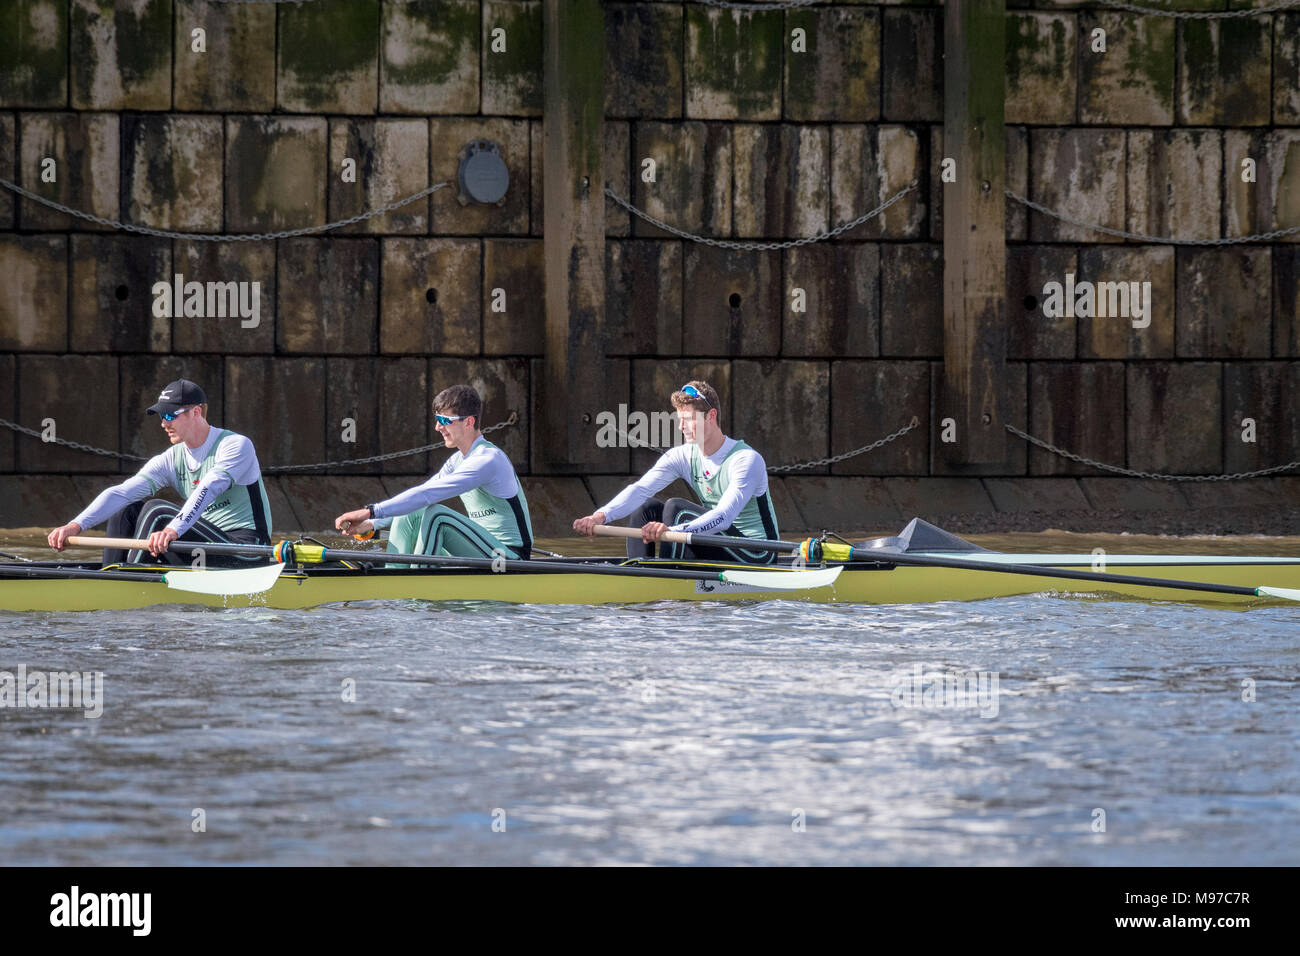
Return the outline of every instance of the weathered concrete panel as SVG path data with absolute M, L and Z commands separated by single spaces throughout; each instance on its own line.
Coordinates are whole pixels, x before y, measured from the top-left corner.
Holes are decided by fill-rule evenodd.
M 850 537 L 865 534 L 895 534 L 903 526 L 903 514 L 891 497 L 888 486 L 893 483 L 880 478 L 821 476 L 787 477 L 784 482 L 796 504 L 804 526 L 810 530 L 831 529 Z M 785 515 L 778 514 L 784 532 Z
M 240 432 L 239 424 L 226 420 L 223 396 L 223 360 L 218 357 L 124 356 L 120 359 L 120 381 L 119 422 L 121 445 L 116 447 L 124 453 L 153 457 L 168 448 L 169 443 L 158 416 L 147 415 L 147 408 L 156 402 L 161 391 L 170 382 L 183 378 L 193 381 L 203 389 L 208 401 L 207 419 L 210 424 Z M 138 471 L 143 462 L 124 462 L 118 470 L 128 474 Z M 257 449 L 260 462 L 264 467 L 269 464 L 261 448 Z M 99 459 L 102 465 L 108 465 L 111 459 Z M 93 444 L 102 444 L 96 440 L 80 439 Z M 113 470 L 110 465 L 99 469 L 104 471 Z
M 60 0 L 10 0 L 0 8 L 0 106 L 35 107 L 61 107 L 67 103 L 68 47 L 68 5 Z
M 19 168 L 19 183 L 34 193 L 82 212 L 112 219 L 119 217 L 120 124 L 118 116 L 106 114 L 22 113 L 19 118 L 21 153 Z M 107 228 L 57 212 L 31 200 L 21 200 L 20 221 L 26 229 L 94 231 Z M 42 165 L 46 159 L 54 160 L 53 171 L 58 180 L 52 183 L 41 181 Z
M 1091 124 L 1169 126 L 1174 118 L 1175 33 L 1177 21 L 1168 17 L 1134 15 L 1129 12 L 1105 11 L 1080 11 L 1079 16 L 1079 120 Z M 1093 50 L 1093 34 L 1096 29 L 1105 30 L 1105 52 Z
M 881 249 L 876 243 L 818 243 L 785 250 L 781 353 L 785 356 L 806 357 L 818 356 L 839 357 L 875 356 L 880 354 L 880 321 Z M 797 303 L 804 311 L 794 311 Z
M 277 346 L 280 352 L 332 353 L 339 354 L 374 353 L 377 338 L 379 289 L 379 244 L 371 240 L 304 237 L 278 241 Z
M 606 61 L 606 90 L 605 111 L 606 117 L 632 117 L 679 118 L 682 114 L 683 86 L 683 14 L 680 6 L 654 3 L 607 4 L 605 11 Z
M 226 401 L 225 423 L 253 441 L 262 466 L 318 463 L 325 460 L 324 438 L 326 405 L 319 398 L 326 394 L 325 361 L 319 358 L 257 357 L 232 357 L 225 360 L 224 394 Z
M 880 355 L 890 357 L 939 357 L 943 354 L 942 246 L 938 244 L 888 244 L 881 245 L 881 303 L 880 312 L 881 342 Z
M 66 476 L 49 475 L 36 482 L 25 476 L 0 476 L 0 526 L 7 528 L 33 528 L 48 529 L 59 526 L 71 520 L 82 506 L 72 479 Z M 104 486 L 112 484 L 113 480 L 106 480 Z
M 542 112 L 543 88 L 543 21 L 542 4 L 536 0 L 484 0 L 482 8 L 482 111 L 487 114 L 522 116 L 540 116 Z M 575 64 L 574 69 L 590 68 L 589 64 Z
M 71 248 L 70 349 L 79 352 L 169 352 L 171 344 L 171 318 L 157 316 L 152 286 L 159 281 L 171 281 L 171 244 L 169 240 L 125 235 L 73 235 Z
M 1277 124 L 1294 125 L 1300 124 L 1300 13 L 1274 13 L 1273 44 L 1274 65 L 1273 70 L 1273 122 Z
M 702 119 L 776 120 L 780 118 L 783 47 L 786 41 L 782 12 L 707 8 L 691 5 L 686 8 L 686 117 Z
M 1206 249 L 1179 247 L 1176 256 L 1177 290 L 1177 356 L 1181 358 L 1269 358 L 1272 336 L 1270 317 L 1271 257 L 1268 248 L 1240 247 Z
M 380 325 L 380 352 L 392 353 L 475 355 L 480 353 L 482 304 L 477 278 L 480 274 L 482 250 L 477 239 L 403 239 L 383 239 L 382 321 Z
M 483 249 L 484 263 L 481 295 L 483 324 L 483 353 L 490 355 L 543 355 L 545 343 L 545 328 L 543 243 L 539 240 L 485 239 Z
M 631 190 L 630 181 L 631 123 L 606 120 L 603 125 L 604 135 L 603 168 L 604 181 L 610 183 L 616 194 L 630 201 Z M 530 149 L 531 235 L 540 237 L 544 235 L 543 197 L 544 193 L 542 121 L 530 121 Z M 605 232 L 607 237 L 623 237 L 631 234 L 631 215 L 614 202 L 605 201 Z
M 317 534 L 324 532 L 335 534 L 334 521 L 338 515 L 386 499 L 388 495 L 380 479 L 354 476 L 334 476 L 315 474 L 290 474 L 279 477 L 280 484 L 293 505 L 294 515 L 302 532 Z M 284 527 L 280 517 L 273 510 L 273 519 L 278 527 Z
M 17 129 L 15 117 L 12 113 L 0 113 L 0 177 L 12 181 L 16 181 L 15 167 L 16 153 L 16 135 Z M 9 229 L 13 227 L 16 196 L 7 189 L 0 187 L 0 229 Z
M 382 13 L 379 92 L 381 112 L 425 114 L 474 114 L 480 109 L 480 61 L 479 38 L 480 4 L 474 0 L 415 0 L 402 3 L 384 3 Z
M 442 390 L 454 384 L 468 384 L 475 388 L 483 400 L 482 424 L 485 429 L 507 421 L 513 412 L 517 417 L 517 424 L 488 433 L 485 437 L 504 451 L 520 474 L 528 470 L 529 442 L 530 360 L 522 358 L 497 358 L 493 359 L 430 359 L 429 386 L 429 402 Z M 434 464 L 439 467 L 444 458 L 436 450 L 433 455 Z M 430 423 L 430 442 L 438 436 Z
M 581 388 L 582 383 L 574 383 L 577 390 L 569 398 L 590 409 L 591 422 L 583 422 L 592 447 L 600 449 L 591 456 L 597 460 L 591 466 L 592 471 L 604 473 L 623 474 L 631 470 L 629 450 L 621 445 L 607 448 L 600 446 L 601 431 L 598 417 L 601 411 L 617 412 L 617 399 L 612 400 L 605 396 L 592 396 L 589 390 Z M 529 444 L 529 469 L 532 473 L 543 474 L 547 472 L 549 463 L 544 453 L 539 423 L 543 417 L 552 413 L 539 407 L 541 400 L 539 385 L 545 378 L 544 358 L 527 359 L 529 376 L 533 386 L 529 393 L 529 407 L 526 414 L 522 414 L 519 428 L 526 430 Z M 630 361 L 626 359 L 606 359 L 605 375 L 608 383 L 608 396 L 622 396 L 631 394 Z
M 1089 281 L 1096 286 L 1095 317 L 1078 317 L 1079 358 L 1148 359 L 1173 357 L 1175 338 L 1175 251 L 1173 246 L 1125 246 L 1119 247 L 1085 248 L 1080 252 L 1076 282 Z M 1131 297 L 1134 282 L 1151 284 L 1149 299 L 1140 284 L 1139 290 L 1147 304 L 1147 316 L 1136 317 Z M 1115 314 L 1114 304 L 1123 305 L 1123 292 L 1113 283 L 1125 283 L 1130 295 L 1129 315 Z
M 1031 129 L 1030 165 L 1031 199 L 1049 208 L 1083 221 L 1095 223 L 1114 229 L 1124 229 L 1125 191 L 1124 168 L 1126 137 L 1124 130 L 1060 129 Z M 1067 224 L 1037 212 L 1031 212 L 1030 236 L 1034 241 L 1120 242 L 1120 238 Z
M 932 478 L 900 478 L 889 482 L 889 493 L 899 508 L 905 521 L 917 517 L 933 521 L 936 516 L 944 514 L 973 514 L 990 513 L 997 510 L 989 494 L 981 482 L 975 479 L 930 477 Z
M 1071 359 L 1076 355 L 1076 318 L 1068 315 L 1047 316 L 1044 309 L 1045 286 L 1052 282 L 1064 285 L 1066 274 L 1078 272 L 1075 247 L 1045 246 L 1008 246 L 1007 263 L 1008 357 L 1014 359 Z
M 173 272 L 182 275 L 185 282 L 202 282 L 205 292 L 203 317 L 176 315 L 172 320 L 172 351 L 180 353 L 214 353 L 218 354 L 271 353 L 275 351 L 276 305 L 276 247 L 271 242 L 247 242 L 233 243 L 175 240 L 173 244 Z M 207 303 L 208 283 L 213 283 L 213 308 L 209 310 Z M 232 292 L 242 296 L 236 305 L 231 297 Z M 172 274 L 157 277 L 174 283 Z M 228 283 L 249 283 L 231 288 Z
M 1078 72 L 1076 41 L 1077 13 L 1026 12 L 1006 14 L 1006 86 L 1005 119 L 1007 123 L 1068 124 L 1076 120 L 1076 79 Z
M 1283 362 L 1251 362 L 1247 363 L 1225 363 L 1224 370 L 1223 432 L 1225 437 L 1224 468 L 1229 473 L 1253 471 L 1300 460 L 1300 364 Z
M 326 216 L 327 120 L 317 117 L 231 116 L 226 119 L 225 203 L 227 229 L 233 232 L 279 231 L 323 224 Z
M 638 122 L 633 127 L 632 158 L 638 173 L 633 183 L 635 194 L 632 203 L 652 217 L 689 232 L 715 237 L 730 236 L 732 228 L 732 133 L 729 125 L 688 122 L 678 123 Z M 669 236 L 665 232 L 638 218 L 633 223 L 633 234 L 639 236 Z M 654 182 L 645 182 L 647 158 L 654 161 Z
M 1181 125 L 1266 125 L 1270 122 L 1271 80 L 1271 22 L 1265 17 L 1243 17 L 1230 19 L 1182 20 L 1178 26 L 1176 121 Z
M 1268 131 L 1225 130 L 1223 178 L 1225 235 L 1244 236 L 1300 225 L 1300 129 L 1275 129 Z M 1293 233 L 1276 241 L 1285 243 L 1300 242 L 1300 237 Z
M 1180 509 L 1188 506 L 1180 483 L 1147 479 L 1139 479 L 1124 477 L 1084 477 L 1079 479 L 1080 485 L 1095 510 L 1104 511 L 1114 510 L 1145 511 Z
M 922 153 L 920 140 L 915 130 L 896 126 L 837 125 L 832 127 L 831 166 L 832 226 L 838 226 L 857 218 L 882 204 L 921 176 Z M 922 238 L 927 212 L 923 191 L 919 187 L 873 219 L 843 234 L 845 238 L 867 239 L 890 238 Z
M 159 229 L 217 233 L 222 231 L 222 121 L 220 117 L 127 114 L 122 117 L 122 186 L 127 221 Z
M 380 0 L 336 1 L 285 5 L 279 11 L 277 74 L 279 108 L 291 112 L 374 114 L 378 98 Z
M 1127 463 L 1129 468 L 1160 473 L 1187 474 L 1216 474 L 1221 472 L 1223 445 L 1222 422 L 1221 363 L 1213 362 L 1131 364 L 1127 366 Z
M 743 437 L 736 432 L 736 408 L 733 404 L 732 373 L 731 364 L 725 360 L 714 361 L 684 358 L 663 360 L 634 360 L 631 364 L 632 383 L 629 413 L 640 413 L 644 418 L 644 430 L 648 433 L 643 437 L 636 427 L 637 422 L 629 419 L 626 436 L 620 436 L 632 449 L 632 469 L 642 472 L 649 469 L 662 452 L 640 447 L 645 444 L 665 449 L 682 441 L 670 396 L 690 380 L 704 381 L 713 387 L 718 394 L 721 427 L 725 433 L 734 437 Z M 611 409 L 616 415 L 619 409 Z
M 44 430 L 46 419 L 52 419 L 55 437 L 113 450 L 120 449 L 118 421 L 118 358 L 108 356 L 51 356 L 19 355 L 17 361 L 18 421 L 27 427 Z M 30 473 L 102 472 L 116 466 L 116 460 L 24 436 L 17 445 L 17 471 Z
M 66 351 L 68 340 L 68 239 L 64 236 L 30 236 L 0 235 L 0 275 L 4 276 L 3 293 L 0 297 L 0 351 Z
M 482 117 L 454 118 L 430 119 L 431 166 L 434 183 L 450 181 L 453 185 L 435 195 L 432 206 L 434 234 L 527 234 L 529 229 L 530 190 L 529 125 L 527 120 Z M 482 139 L 492 141 L 499 147 L 509 175 L 509 187 L 500 205 L 488 205 L 472 202 L 463 206 L 456 199 L 456 184 L 461 151 L 470 143 Z
M 685 248 L 685 304 L 683 316 L 683 352 L 692 355 L 776 355 L 780 346 L 782 296 L 780 252 L 734 250 L 690 244 Z
M 431 427 L 430 396 L 428 392 L 428 362 L 420 358 L 382 359 L 360 358 L 336 358 L 329 361 L 328 371 L 325 445 L 327 461 L 343 461 L 400 451 L 424 445 L 438 439 Z M 429 452 L 378 463 L 344 466 L 329 469 L 331 474 L 429 474 Z
M 885 9 L 883 21 L 883 118 L 890 121 L 924 121 L 943 122 L 943 60 L 944 28 L 942 11 L 933 9 L 912 10 Z
M 745 238 L 805 237 L 827 231 L 829 222 L 830 136 L 826 128 L 806 126 L 766 126 L 739 124 L 733 127 L 734 149 L 734 218 L 735 236 Z
M 1073 453 L 1109 464 L 1123 466 L 1125 450 L 1125 369 L 1123 363 L 1030 363 L 1030 404 L 1032 416 L 1029 434 Z M 1029 470 L 1032 475 L 1063 475 L 1098 474 L 1096 470 L 1034 446 L 1029 449 Z
M 1222 179 L 1222 133 L 1216 130 L 1195 129 L 1158 132 L 1135 130 L 1129 132 L 1127 150 L 1127 229 L 1141 234 L 1179 238 L 1213 238 L 1219 236 L 1220 200 L 1219 185 Z
M 529 503 L 530 517 L 535 537 L 568 537 L 573 535 L 572 522 L 577 518 L 590 514 L 596 506 L 580 477 L 530 477 L 521 480 Z
M 743 401 L 735 404 L 733 437 L 743 438 L 763 456 L 768 466 L 799 462 L 827 457 L 829 453 L 829 415 L 809 414 L 807 410 L 824 408 L 830 388 L 830 365 L 826 362 L 784 360 L 763 362 L 739 360 L 733 362 L 732 375 L 733 395 L 743 396 Z M 800 474 L 826 474 L 827 466 L 801 470 Z
M 896 361 L 844 362 L 831 363 L 831 455 L 837 455 L 865 446 L 907 425 L 914 416 L 919 419 L 918 427 L 881 447 L 830 466 L 833 474 L 923 475 L 928 473 L 930 393 L 929 363 Z
M 71 87 L 71 108 L 82 110 L 165 110 L 171 107 L 172 39 L 172 3 L 168 0 L 72 0 L 70 37 Z
M 329 220 L 335 221 L 377 209 L 418 192 L 429 185 L 428 174 L 429 132 L 426 120 L 413 119 L 330 120 L 330 174 L 333 178 L 329 190 Z M 454 201 L 446 193 L 415 201 L 385 214 L 334 230 L 334 234 L 369 233 L 426 233 L 429 228 L 429 201 Z M 356 182 L 343 182 L 339 176 L 345 158 L 355 161 Z
M 9 383 L 9 387 L 0 387 L 0 418 L 17 421 L 16 396 L 13 384 L 16 380 L 17 368 L 17 356 L 0 354 L 0 383 Z M 14 450 L 18 435 L 9 429 L 0 429 L 0 472 L 7 472 L 15 470 Z
M 174 108 L 178 110 L 211 111 L 272 111 L 275 107 L 276 81 L 275 69 L 276 7 L 272 4 L 214 3 L 203 0 L 177 0 L 175 21 Z M 192 31 L 198 28 L 205 30 L 206 52 L 195 52 Z
M 966 466 L 959 472 L 955 466 L 949 464 L 950 444 L 943 440 L 949 431 L 944 419 L 953 419 L 957 424 L 953 436 L 958 444 L 964 440 L 960 428 L 960 417 L 947 403 L 944 386 L 944 370 L 942 362 L 930 362 L 931 399 L 930 458 L 932 475 L 977 474 L 985 470 L 985 466 Z M 1006 367 L 1006 422 L 1022 430 L 1027 430 L 1028 407 L 1028 362 L 1007 362 Z M 988 473 L 1001 476 L 1027 474 L 1027 455 L 1024 441 L 1008 435 L 1007 441 L 1008 455 L 1005 464 Z
M 832 8 L 789 9 L 785 13 L 784 44 L 784 117 L 796 121 L 851 121 L 874 120 L 880 116 L 882 54 L 880 13 L 875 9 Z M 796 51 L 793 38 L 795 30 L 803 30 L 802 49 Z
M 653 355 L 681 355 L 683 342 L 682 300 L 683 292 L 683 244 L 678 241 L 634 240 L 606 241 L 606 319 L 610 354 Z
M 1078 479 L 1070 478 L 1019 478 L 1009 479 L 985 478 L 983 484 L 997 511 L 1002 513 L 1088 509 L 1090 505 L 1079 486 Z
M 1300 357 L 1300 246 L 1274 246 L 1272 267 L 1273 281 L 1273 354 L 1279 357 Z

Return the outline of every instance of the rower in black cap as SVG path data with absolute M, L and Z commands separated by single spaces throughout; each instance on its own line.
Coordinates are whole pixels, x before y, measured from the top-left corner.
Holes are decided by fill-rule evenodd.
M 147 414 L 158 414 L 173 447 L 150 459 L 136 475 L 104 491 L 71 522 L 49 533 L 48 542 L 57 552 L 65 549 L 67 539 L 106 520 L 110 537 L 148 538 L 150 555 L 167 564 L 189 564 L 187 556 L 167 551 L 169 543 L 178 540 L 270 545 L 271 521 L 269 503 L 253 443 L 245 436 L 212 426 L 206 421 L 208 407 L 205 392 L 196 384 L 182 378 L 167 385 Z M 145 552 L 104 549 L 104 565 L 145 561 Z M 181 507 L 153 496 L 164 486 L 172 486 L 185 500 Z M 245 559 L 214 556 L 205 563 L 216 565 L 240 563 Z

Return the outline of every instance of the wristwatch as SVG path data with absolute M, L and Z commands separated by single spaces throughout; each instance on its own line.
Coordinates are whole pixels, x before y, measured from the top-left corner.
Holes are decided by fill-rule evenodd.
M 367 505 L 368 515 L 370 519 L 375 519 L 375 507 L 373 503 Z

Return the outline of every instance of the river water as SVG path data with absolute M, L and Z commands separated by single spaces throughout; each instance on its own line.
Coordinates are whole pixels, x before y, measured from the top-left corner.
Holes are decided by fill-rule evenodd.
M 294 611 L 168 607 L 129 612 L 0 614 L 0 670 L 103 672 L 102 713 L 35 707 L 0 709 L 5 768 L 0 776 L 0 847 L 8 864 L 1118 864 L 1300 864 L 1300 607 L 1228 608 L 1052 595 L 914 606 L 821 606 L 782 602 L 588 607 L 388 603 Z M 972 679 L 967 696 L 937 694 L 937 677 Z M 1258 541 L 1221 543 L 1217 551 L 1279 553 Z

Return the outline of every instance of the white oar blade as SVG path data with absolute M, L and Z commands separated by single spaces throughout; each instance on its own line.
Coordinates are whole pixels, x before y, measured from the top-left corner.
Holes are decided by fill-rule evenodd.
M 722 580 L 728 583 L 738 584 L 754 587 L 777 589 L 800 590 L 831 586 L 843 570 L 842 566 L 832 568 L 805 570 L 778 570 L 764 571 L 728 570 L 721 573 Z
M 1265 586 L 1261 586 L 1255 590 L 1258 595 L 1268 595 L 1294 601 L 1300 601 L 1300 590 Z
M 215 595 L 238 595 L 259 593 L 269 590 L 279 577 L 284 564 L 280 563 L 267 566 L 233 569 L 193 571 L 182 570 L 165 572 L 164 578 L 169 588 L 195 593 Z

